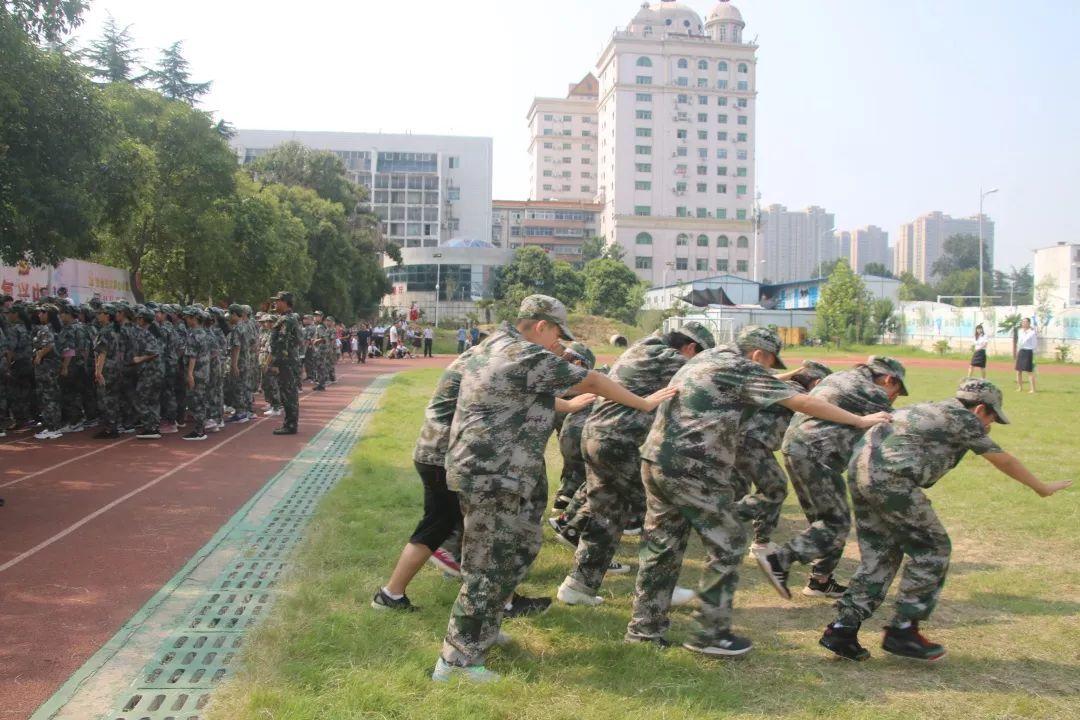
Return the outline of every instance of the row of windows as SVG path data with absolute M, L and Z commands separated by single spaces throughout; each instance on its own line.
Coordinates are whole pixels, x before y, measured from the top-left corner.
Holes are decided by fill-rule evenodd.
M 555 160 L 553 156 L 544 155 L 543 158 L 543 162 L 547 163 L 564 164 L 573 164 L 573 158 L 569 156 L 564 156 L 559 160 Z M 580 160 L 580 164 L 589 165 L 591 164 L 591 158 L 587 157 L 582 157 Z
M 553 136 L 557 135 L 566 136 L 572 136 L 573 132 L 569 129 L 563 129 L 560 133 L 556 133 L 552 128 L 544 128 L 542 134 L 545 136 Z M 580 134 L 584 137 L 591 137 L 593 133 L 589 130 L 582 130 Z
M 542 176 L 546 178 L 557 177 L 569 179 L 574 176 L 571 171 L 564 171 L 556 175 L 550 170 L 543 170 Z M 593 174 L 589 171 L 582 171 L 579 176 L 584 179 L 586 178 L 591 179 Z
M 635 84 L 641 86 L 648 86 L 653 84 L 653 76 L 639 75 L 635 77 Z M 673 84 L 678 87 L 690 87 L 689 77 L 681 76 L 675 79 Z M 735 89 L 739 91 L 749 91 L 749 82 L 744 80 L 736 81 Z M 706 78 L 698 78 L 695 87 L 705 89 L 710 88 L 709 80 Z M 721 90 L 729 89 L 729 84 L 727 80 L 722 79 L 716 81 L 715 88 Z
M 634 242 L 638 245 L 653 245 L 653 240 L 652 235 L 646 232 L 641 232 L 636 237 Z M 676 246 L 688 246 L 690 242 L 690 235 L 681 232 L 676 238 Z M 716 246 L 720 248 L 726 248 L 730 247 L 730 238 L 726 235 L 719 235 L 716 240 Z M 709 247 L 710 243 L 710 237 L 704 234 L 699 234 L 696 239 L 696 245 L 699 247 Z M 747 236 L 739 236 L 736 241 L 736 247 L 745 249 L 749 247 L 749 241 Z
M 584 193 L 588 193 L 592 192 L 592 186 L 584 185 L 580 187 L 580 192 Z M 555 189 L 553 185 L 549 184 L 544 184 L 541 188 L 545 191 L 552 191 Z M 571 192 L 572 189 L 571 185 L 562 185 L 559 191 L 566 192 Z
M 644 56 L 640 56 L 636 62 L 637 67 L 652 67 L 653 65 L 651 58 Z M 722 60 L 717 63 L 717 71 L 724 72 L 730 71 L 728 62 Z M 741 74 L 747 74 L 750 66 L 746 63 L 737 63 L 737 72 Z M 697 68 L 700 70 L 708 70 L 711 64 L 706 60 L 702 59 L 697 61 Z M 689 69 L 689 63 L 686 58 L 679 58 L 676 65 L 680 69 Z
M 639 270 L 649 270 L 653 269 L 653 258 L 648 256 L 637 256 L 635 259 L 635 268 Z M 715 264 L 716 271 L 723 272 L 730 272 L 731 267 L 729 259 L 716 259 Z M 689 262 L 688 258 L 675 258 L 675 270 L 689 270 Z M 700 258 L 695 260 L 695 270 L 705 272 L 709 270 L 707 259 Z M 749 269 L 749 261 L 745 260 L 737 260 L 735 267 L 737 272 L 746 273 Z
M 636 102 L 652 102 L 653 97 L 651 93 L 636 93 Z M 690 95 L 686 94 L 677 94 L 676 99 L 677 104 L 690 104 Z M 749 102 L 747 98 L 736 98 L 736 107 L 747 109 Z M 698 105 L 709 105 L 709 95 L 697 95 Z M 718 106 L 723 107 L 728 107 L 728 97 L 720 95 L 717 99 Z
M 581 122 L 588 124 L 593 123 L 592 116 L 586 115 L 580 117 Z M 555 120 L 555 116 L 552 114 L 545 114 L 543 117 L 544 121 L 550 122 Z M 573 120 L 573 116 L 569 115 L 564 115 L 560 117 L 562 122 L 570 122 Z
M 572 143 L 562 143 L 560 149 L 565 150 L 569 150 L 573 149 Z M 554 143 L 550 142 L 545 142 L 543 145 L 544 149 L 550 150 L 554 149 Z M 581 150 L 586 151 L 590 151 L 593 149 L 591 144 L 581 144 Z
M 676 208 L 676 217 L 686 218 L 693 217 L 701 219 L 713 218 L 718 219 L 727 219 L 727 208 L 716 208 L 715 215 L 709 212 L 707 208 L 696 208 L 695 212 L 692 216 L 687 208 L 681 206 Z M 634 205 L 634 215 L 646 217 L 652 215 L 651 206 L 639 205 Z M 748 211 L 745 209 L 736 209 L 736 220 L 744 220 L 748 219 Z M 746 190 L 745 186 L 738 186 L 740 196 L 746 194 Z M 551 188 L 545 185 L 545 189 Z M 569 187 L 563 187 L 569 191 Z

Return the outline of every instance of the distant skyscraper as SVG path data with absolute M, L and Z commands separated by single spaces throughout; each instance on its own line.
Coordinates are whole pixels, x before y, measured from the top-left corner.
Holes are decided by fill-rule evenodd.
M 979 232 L 979 217 L 953 218 L 937 210 L 919 217 L 911 223 L 901 226 L 899 237 L 894 250 L 894 272 L 897 276 L 908 271 L 922 282 L 931 282 L 934 263 L 942 257 L 944 242 L 950 237 L 963 234 L 977 236 Z M 984 215 L 983 220 L 983 236 L 987 246 L 985 265 L 987 269 L 993 269 L 994 245 L 994 222 Z
M 849 236 L 849 243 L 848 258 L 851 266 L 857 273 L 862 273 L 868 264 L 873 263 L 881 264 L 888 270 L 892 271 L 893 257 L 889 247 L 888 233 L 877 226 L 870 225 L 844 234 Z
M 530 200 L 551 200 L 593 202 L 597 193 L 597 160 L 598 156 L 597 117 L 598 81 L 591 72 L 579 82 L 572 85 L 566 98 L 536 98 L 528 114 L 531 139 L 530 144 Z
M 835 216 L 821 207 L 813 206 L 801 211 L 790 211 L 783 205 L 775 204 L 763 209 L 761 223 L 763 266 L 759 277 L 769 282 L 778 283 L 811 278 L 815 275 L 819 265 L 843 257 L 837 237 L 832 231 L 835 224 Z

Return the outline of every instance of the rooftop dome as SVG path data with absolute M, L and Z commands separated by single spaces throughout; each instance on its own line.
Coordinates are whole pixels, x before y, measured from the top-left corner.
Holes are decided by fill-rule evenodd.
M 631 30 L 639 30 L 646 26 L 652 26 L 653 31 L 699 35 L 703 34 L 703 23 L 699 14 L 687 5 L 671 0 L 662 0 L 653 4 L 643 3 L 640 9 L 631 22 Z
M 494 248 L 493 243 L 484 240 L 472 238 L 454 238 L 443 244 L 443 247 L 454 248 Z
M 739 10 L 727 0 L 720 0 L 708 16 L 709 23 L 716 21 L 720 22 L 727 21 L 739 23 L 744 23 L 743 19 Z

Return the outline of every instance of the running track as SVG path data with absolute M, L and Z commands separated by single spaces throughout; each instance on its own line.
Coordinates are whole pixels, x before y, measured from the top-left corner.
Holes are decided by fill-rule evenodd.
M 227 428 L 203 442 L 184 442 L 177 433 L 156 441 L 139 441 L 130 436 L 110 441 L 93 441 L 91 430 L 44 443 L 23 432 L 0 439 L 0 495 L 8 504 L 0 510 L 0 718 L 27 718 L 211 538 L 216 531 L 366 385 L 378 374 L 409 368 L 445 366 L 446 359 L 402 361 L 377 360 L 361 366 L 344 361 L 336 367 L 339 381 L 320 394 L 306 389 L 301 396 L 300 433 L 294 436 L 272 436 L 281 418 L 268 418 Z

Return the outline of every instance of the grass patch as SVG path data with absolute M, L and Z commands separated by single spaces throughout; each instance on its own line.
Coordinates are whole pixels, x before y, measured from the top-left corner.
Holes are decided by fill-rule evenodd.
M 419 515 L 421 492 L 410 458 L 423 407 L 440 372 L 422 369 L 397 375 L 352 457 L 352 474 L 323 501 L 287 586 L 288 593 L 248 645 L 245 671 L 219 693 L 211 717 L 233 720 L 320 720 L 364 718 L 485 719 L 579 718 L 585 720 L 707 718 L 875 719 L 1080 718 L 1080 574 L 1071 560 L 1080 554 L 1080 494 L 1075 489 L 1044 500 L 993 471 L 987 462 L 970 457 L 930 492 L 954 540 L 953 570 L 929 632 L 949 648 L 950 656 L 937 666 L 916 665 L 883 655 L 875 636 L 890 614 L 887 606 L 864 628 L 865 642 L 875 657 L 863 664 L 833 662 L 815 643 L 832 612 L 828 604 L 797 596 L 790 604 L 779 600 L 747 562 L 736 601 L 735 626 L 755 640 L 755 652 L 740 661 L 710 661 L 678 649 L 661 652 L 620 642 L 629 614 L 633 575 L 607 580 L 602 591 L 609 601 L 596 609 L 555 607 L 543 617 L 508 622 L 504 628 L 517 640 L 514 646 L 493 652 L 490 667 L 510 677 L 492 687 L 438 686 L 428 681 L 458 586 L 426 568 L 410 586 L 410 597 L 423 609 L 410 615 L 390 615 L 369 609 L 370 597 L 386 577 Z M 995 429 L 994 436 L 1048 479 L 1080 476 L 1074 423 L 1080 378 L 1068 375 L 1043 376 L 1044 393 L 1034 397 L 1008 390 L 1006 407 L 1015 424 Z M 570 566 L 571 554 L 548 539 L 524 589 L 531 594 L 552 594 Z M 962 372 L 912 368 L 908 402 L 949 396 Z M 777 538 L 785 539 L 806 524 L 793 500 L 787 507 Z M 694 584 L 700 571 L 701 547 L 693 540 L 682 584 Z M 690 632 L 690 614 L 676 610 L 670 638 L 682 641 Z M 857 550 L 850 543 L 839 573 L 843 580 L 853 572 Z M 560 466 L 557 450 L 549 446 L 548 471 L 556 479 Z M 619 558 L 635 562 L 636 542 L 626 542 Z M 804 569 L 796 569 L 793 586 L 803 580 Z

